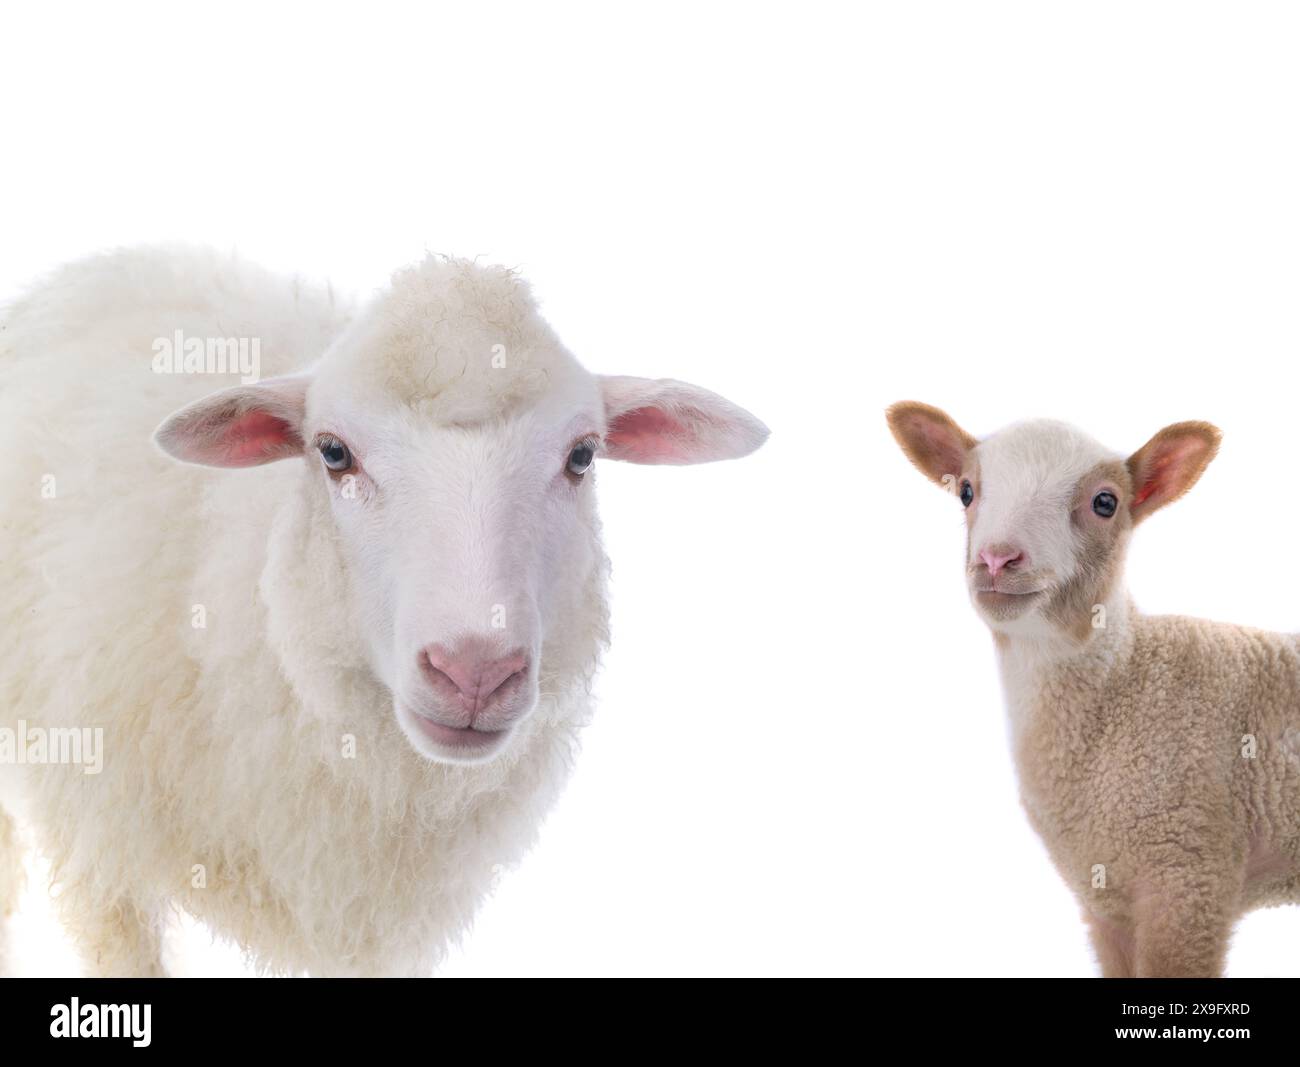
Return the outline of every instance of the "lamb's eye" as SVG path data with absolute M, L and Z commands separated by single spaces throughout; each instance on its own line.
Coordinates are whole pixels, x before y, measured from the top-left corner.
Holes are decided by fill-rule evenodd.
M 1112 517 L 1117 510 L 1118 502 L 1115 495 L 1107 491 L 1103 491 L 1096 494 L 1092 501 L 1092 509 L 1098 516 L 1106 518 Z
M 330 471 L 341 472 L 348 470 L 353 465 L 353 458 L 351 452 L 343 442 L 332 436 L 323 436 L 318 441 L 317 445 L 326 466 Z
M 569 454 L 566 466 L 567 473 L 576 477 L 582 477 L 592 465 L 595 453 L 594 446 L 588 442 L 583 442 L 574 447 Z
M 961 484 L 959 496 L 963 506 L 968 508 L 974 500 L 974 492 L 971 483 L 967 480 L 963 480 Z

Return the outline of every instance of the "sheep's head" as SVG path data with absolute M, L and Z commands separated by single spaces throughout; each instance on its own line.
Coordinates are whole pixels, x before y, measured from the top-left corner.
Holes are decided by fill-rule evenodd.
M 1063 632 L 1085 641 L 1093 631 L 1096 607 L 1107 603 L 1117 589 L 1127 540 L 1136 523 L 1189 490 L 1212 459 L 1219 445 L 1219 430 L 1205 422 L 1185 422 L 1166 427 L 1126 460 L 1066 424 L 1043 420 L 1020 423 L 978 441 L 937 408 L 905 401 L 887 410 L 888 424 L 907 457 L 927 476 L 952 492 L 966 509 L 966 571 L 969 590 L 978 612 L 996 633 L 1029 636 Z
M 297 458 L 332 518 L 335 542 L 362 617 L 353 623 L 370 667 L 392 694 L 394 714 L 412 745 L 429 759 L 475 763 L 495 755 L 537 704 L 543 655 L 560 656 L 570 629 L 591 630 L 593 587 L 600 564 L 592 467 L 605 459 L 681 465 L 743 456 L 761 445 L 768 431 L 759 421 L 720 396 L 678 381 L 592 376 L 565 351 L 537 313 L 525 286 L 508 271 L 434 258 L 395 276 L 392 285 L 307 372 L 222 391 L 178 411 L 161 425 L 155 438 L 164 451 L 183 461 L 223 467 L 244 467 Z

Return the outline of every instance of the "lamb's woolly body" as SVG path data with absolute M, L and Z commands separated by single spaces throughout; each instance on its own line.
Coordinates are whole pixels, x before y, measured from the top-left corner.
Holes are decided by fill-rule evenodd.
M 1105 968 L 1117 972 L 1151 974 L 1218 974 L 1233 923 L 1250 908 L 1300 900 L 1300 638 L 1193 618 L 1143 615 L 1130 603 L 1121 571 L 1131 525 L 1125 512 L 1115 516 L 1109 538 L 1091 541 L 1069 525 L 1071 497 L 1092 471 L 1105 471 L 1125 501 L 1133 498 L 1132 475 L 1119 457 L 1072 427 L 1040 419 L 1001 431 L 972 449 L 972 463 L 995 490 L 998 507 L 973 521 L 1001 532 L 1016 527 L 1058 583 L 1047 607 L 1048 629 L 1028 618 L 998 627 L 996 639 L 1024 805 L 1060 871 L 1083 904 Z
M 499 865 L 513 863 L 527 847 L 565 778 L 605 626 L 604 559 L 599 549 L 566 646 L 543 655 L 540 705 L 504 755 L 480 766 L 431 763 L 414 752 L 391 715 L 392 697 L 374 679 L 349 632 L 351 598 L 325 505 L 306 488 L 299 459 L 237 473 L 181 466 L 141 444 L 168 413 L 224 384 L 200 375 L 157 375 L 149 370 L 153 340 L 171 335 L 259 337 L 263 377 L 291 372 L 313 361 L 337 339 L 378 332 L 389 340 L 363 384 L 442 406 L 442 417 L 481 419 L 505 409 L 543 378 L 569 369 L 539 338 L 550 340 L 523 286 L 505 271 L 434 260 L 395 278 L 392 294 L 357 318 L 327 290 L 276 278 L 235 261 L 203 252 L 116 253 L 64 269 L 9 309 L 0 331 L 0 430 L 7 461 L 1 466 L 0 603 L 0 725 L 104 728 L 103 773 L 87 776 L 79 766 L 0 767 L 6 798 L 20 796 L 59 885 L 62 910 L 96 973 L 148 973 L 158 968 L 157 928 L 172 901 L 247 947 L 256 966 L 280 972 L 426 972 L 465 927 Z M 483 389 L 459 389 L 467 365 L 454 340 L 505 342 L 510 371 L 485 406 Z M 205 629 L 191 626 L 194 605 L 203 605 Z M 54 478 L 54 498 L 41 495 L 46 474 Z
M 1300 901 L 1300 638 L 1186 617 L 1144 616 L 1133 607 L 1122 580 L 1123 558 L 1135 523 L 1190 488 L 1214 454 L 1219 432 L 1203 422 L 1169 426 L 1126 460 L 1069 426 L 1044 420 L 1021 423 L 978 441 L 936 408 L 908 401 L 890 408 L 888 422 L 907 455 L 929 478 L 953 488 L 968 484 L 966 570 L 972 598 L 993 632 L 1008 708 L 1011 741 L 1026 810 L 1060 871 L 1081 902 L 1104 973 L 1110 976 L 1205 976 L 1221 974 L 1232 923 L 1258 906 Z M 1093 508 L 1099 490 L 1113 495 L 1115 506 L 1107 516 Z
M 1300 901 L 1300 641 L 1295 637 L 1186 617 L 1145 616 L 1130 607 L 1111 612 L 1092 643 L 1071 656 L 1046 656 L 1015 641 L 999 643 L 1023 802 L 1057 867 L 1113 950 L 1127 958 L 1102 964 L 1130 974 L 1136 969 L 1138 928 L 1158 919 L 1173 933 L 1143 965 L 1147 973 L 1217 974 L 1235 919 L 1255 907 Z

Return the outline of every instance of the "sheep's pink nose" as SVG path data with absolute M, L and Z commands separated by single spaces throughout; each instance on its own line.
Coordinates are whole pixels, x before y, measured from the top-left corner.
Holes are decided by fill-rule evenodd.
M 1022 550 L 1012 545 L 999 544 L 986 547 L 980 551 L 979 556 L 987 568 L 991 576 L 995 576 L 1004 569 L 1013 569 L 1023 566 L 1025 562 L 1025 556 Z
M 521 652 L 499 657 L 488 657 L 477 643 L 467 643 L 451 649 L 439 644 L 428 645 L 423 651 L 423 666 L 430 681 L 448 697 L 456 696 L 471 717 L 487 706 L 495 695 L 504 694 L 527 674 L 528 660 Z

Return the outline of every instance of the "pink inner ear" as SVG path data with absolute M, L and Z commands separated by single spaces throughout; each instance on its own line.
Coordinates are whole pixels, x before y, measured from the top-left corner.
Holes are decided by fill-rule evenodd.
M 1142 485 L 1135 494 L 1133 504 L 1138 505 L 1152 497 L 1168 495 L 1176 489 L 1176 480 L 1184 465 L 1202 445 L 1198 440 L 1184 440 L 1167 444 L 1161 447 L 1152 459 Z
M 935 465 L 940 477 L 947 475 L 955 478 L 960 474 L 965 462 L 965 452 L 955 433 L 950 425 L 935 422 L 928 418 L 915 420 L 927 456 Z
M 220 435 L 211 444 L 210 462 L 219 462 L 221 466 L 244 467 L 257 465 L 296 449 L 299 444 L 297 435 L 284 420 L 264 411 L 254 410 L 240 416 L 223 426 Z
M 658 408 L 644 407 L 622 413 L 613 421 L 605 436 L 606 449 L 612 457 L 643 463 L 689 462 L 693 453 L 691 435 L 683 424 Z

